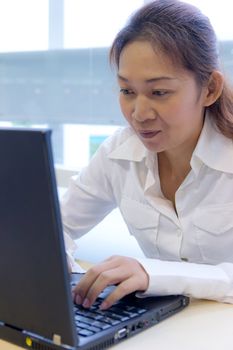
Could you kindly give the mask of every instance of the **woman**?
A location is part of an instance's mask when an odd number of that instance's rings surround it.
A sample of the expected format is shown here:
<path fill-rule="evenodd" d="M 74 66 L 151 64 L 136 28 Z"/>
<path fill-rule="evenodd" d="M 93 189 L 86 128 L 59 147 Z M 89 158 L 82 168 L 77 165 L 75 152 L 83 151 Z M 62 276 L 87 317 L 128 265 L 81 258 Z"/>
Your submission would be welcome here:
<path fill-rule="evenodd" d="M 89 308 L 103 289 L 110 284 L 118 284 L 116 288 L 101 305 L 101 309 L 105 309 L 127 294 L 138 290 L 143 296 L 152 295 L 184 294 L 199 298 L 204 298 L 233 303 L 233 110 L 233 97 L 219 69 L 216 38 L 209 21 L 196 7 L 174 0 L 158 0 L 144 6 L 135 13 L 114 40 L 110 53 L 110 60 L 116 66 L 120 95 L 119 99 L 122 112 L 130 127 L 119 130 L 102 145 L 90 163 L 71 184 L 62 204 L 62 211 L 65 232 L 75 239 L 87 232 L 114 208 L 118 206 L 130 231 L 134 235 L 146 255 L 143 260 L 117 256 L 112 257 L 90 269 L 73 291 L 75 302 Z"/>

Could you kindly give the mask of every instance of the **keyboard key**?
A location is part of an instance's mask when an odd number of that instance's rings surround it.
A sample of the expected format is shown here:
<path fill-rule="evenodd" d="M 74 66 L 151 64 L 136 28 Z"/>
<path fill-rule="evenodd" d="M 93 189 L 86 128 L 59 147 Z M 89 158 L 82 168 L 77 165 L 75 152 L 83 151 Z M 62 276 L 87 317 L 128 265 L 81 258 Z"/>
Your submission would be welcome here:
<path fill-rule="evenodd" d="M 94 334 L 92 331 L 85 329 L 81 329 L 78 333 L 79 335 L 84 336 L 90 336 Z"/>
<path fill-rule="evenodd" d="M 91 318 L 86 317 L 78 315 L 75 315 L 75 320 L 86 323 L 91 325 L 92 324 L 94 320 Z"/>
<path fill-rule="evenodd" d="M 111 325 L 103 322 L 98 321 L 94 321 L 92 324 L 92 326 L 99 328 L 103 330 L 107 329 L 107 328 L 111 327 Z"/>
<path fill-rule="evenodd" d="M 112 318 L 113 319 L 117 320 L 121 322 L 123 322 L 129 319 L 129 317 L 121 314 L 114 313 L 110 311 L 106 311 L 106 314 L 107 316 Z"/>
<path fill-rule="evenodd" d="M 94 313 L 96 312 L 90 312 L 92 311 L 88 310 L 82 309 L 84 310 L 78 310 L 74 313 L 77 315 L 83 316 L 87 316 L 87 317 L 95 319 L 98 314 Z"/>
<path fill-rule="evenodd" d="M 102 329 L 92 326 L 88 328 L 89 330 L 95 333 L 97 333 Z"/>
<path fill-rule="evenodd" d="M 116 325 L 120 323 L 120 321 L 107 316 L 105 316 L 101 321 L 111 325 L 114 326 L 112 325 Z"/>

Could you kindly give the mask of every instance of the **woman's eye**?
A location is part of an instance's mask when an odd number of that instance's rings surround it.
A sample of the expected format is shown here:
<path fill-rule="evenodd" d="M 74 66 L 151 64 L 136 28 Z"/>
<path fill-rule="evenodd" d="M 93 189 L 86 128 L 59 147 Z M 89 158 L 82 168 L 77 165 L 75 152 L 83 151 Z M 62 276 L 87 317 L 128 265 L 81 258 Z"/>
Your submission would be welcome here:
<path fill-rule="evenodd" d="M 159 90 L 154 90 L 152 93 L 153 95 L 158 96 L 165 96 L 168 92 L 167 91 Z"/>
<path fill-rule="evenodd" d="M 122 93 L 124 95 L 128 95 L 133 94 L 133 91 L 129 89 L 122 88 L 120 89 L 120 93 Z"/>

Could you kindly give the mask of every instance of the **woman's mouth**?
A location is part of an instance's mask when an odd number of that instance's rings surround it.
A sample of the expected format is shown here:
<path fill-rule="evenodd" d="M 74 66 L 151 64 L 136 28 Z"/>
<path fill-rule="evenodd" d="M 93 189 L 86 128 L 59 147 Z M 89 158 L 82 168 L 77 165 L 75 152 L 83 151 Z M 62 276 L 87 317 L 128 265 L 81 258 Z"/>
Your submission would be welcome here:
<path fill-rule="evenodd" d="M 155 136 L 162 131 L 159 130 L 157 131 L 139 131 L 139 135 L 143 138 L 147 139 L 155 137 Z"/>

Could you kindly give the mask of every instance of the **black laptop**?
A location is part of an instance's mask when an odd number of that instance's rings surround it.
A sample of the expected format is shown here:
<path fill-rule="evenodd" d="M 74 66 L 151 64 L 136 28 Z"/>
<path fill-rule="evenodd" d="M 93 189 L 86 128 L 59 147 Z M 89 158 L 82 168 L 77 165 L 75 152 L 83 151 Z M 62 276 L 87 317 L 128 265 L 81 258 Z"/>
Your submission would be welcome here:
<path fill-rule="evenodd" d="M 73 304 L 71 296 L 72 285 L 78 281 L 79 275 L 70 276 L 68 272 L 54 168 L 51 144 L 51 130 L 37 129 L 5 128 L 0 130 L 0 284 L 0 338 L 26 348 L 39 350 L 62 349 L 79 349 L 100 350 L 111 346 L 161 321 L 183 309 L 188 303 L 188 298 L 183 296 L 173 296 L 139 299 L 134 295 L 130 295 L 119 301 L 108 310 L 102 312 L 98 306 L 101 300 L 112 287 L 107 288 L 99 297 L 95 304 L 88 310 Z"/>

